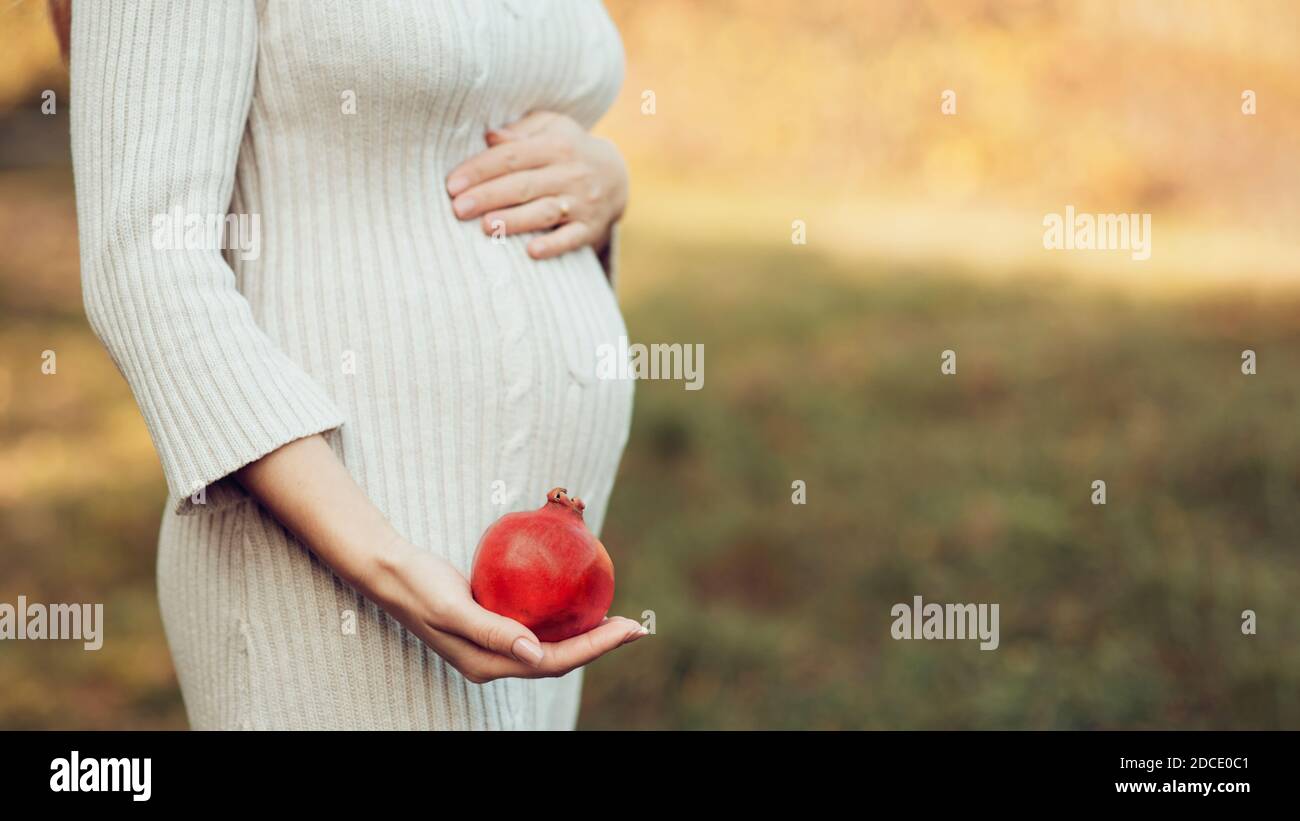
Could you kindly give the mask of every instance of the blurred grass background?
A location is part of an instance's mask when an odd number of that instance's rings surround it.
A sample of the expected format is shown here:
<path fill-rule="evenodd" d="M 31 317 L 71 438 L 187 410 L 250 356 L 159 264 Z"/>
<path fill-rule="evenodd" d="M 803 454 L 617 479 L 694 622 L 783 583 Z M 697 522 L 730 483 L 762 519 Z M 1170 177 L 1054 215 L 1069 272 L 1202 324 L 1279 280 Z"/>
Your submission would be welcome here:
<path fill-rule="evenodd" d="M 590 668 L 580 726 L 591 728 L 1300 728 L 1300 507 L 1300 268 L 1294 238 L 1300 188 L 1300 57 L 1293 44 L 1300 12 L 1292 3 L 755 2 L 608 2 L 625 40 L 629 66 L 623 94 L 601 127 L 627 153 L 635 192 L 624 230 L 622 296 L 632 340 L 705 344 L 705 389 L 689 393 L 674 381 L 639 384 L 634 428 L 603 535 L 619 570 L 616 613 L 655 612 L 657 636 Z M 184 714 L 158 616 L 152 563 L 164 488 L 147 434 L 123 382 L 90 333 L 81 310 L 66 129 L 66 81 L 39 2 L 2 0 L 0 25 L 0 600 L 104 601 L 109 640 L 97 654 L 56 642 L 0 642 L 0 727 L 184 727 Z M 1124 254 L 1043 252 L 1041 218 L 1069 204 L 1083 211 L 1153 213 L 1153 259 L 1139 264 Z M 981 653 L 974 642 L 892 642 L 889 607 L 919 594 L 933 602 L 999 602 L 1001 649 Z M 39 115 L 40 91 L 57 90 L 59 117 Z M 958 351 L 958 376 L 939 376 L 942 350 Z M 1108 481 L 1108 505 L 1089 504 L 1092 480 Z M 43 350 L 58 351 L 58 377 L 40 374 Z M 1241 375 L 1240 352 L 1258 351 L 1259 374 Z M 1240 634 L 1243 609 L 1259 613 L 1259 635 Z M 939 114 L 942 90 L 957 91 L 958 115 Z M 1257 92 L 1259 114 L 1241 115 L 1241 90 Z M 808 245 L 790 244 L 794 219 L 808 223 Z M 794 479 L 808 483 L 808 505 L 790 504 Z"/>

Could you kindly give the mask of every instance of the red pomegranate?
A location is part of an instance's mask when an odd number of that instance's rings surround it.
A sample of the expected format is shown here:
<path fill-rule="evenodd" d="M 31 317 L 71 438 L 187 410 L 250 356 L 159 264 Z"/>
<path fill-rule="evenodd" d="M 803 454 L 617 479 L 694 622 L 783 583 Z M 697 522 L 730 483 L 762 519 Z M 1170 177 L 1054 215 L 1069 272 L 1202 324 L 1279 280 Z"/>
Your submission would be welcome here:
<path fill-rule="evenodd" d="M 590 532 L 583 519 L 584 504 L 560 487 L 549 491 L 546 504 L 534 511 L 506 514 L 491 525 L 480 540 L 472 565 L 471 588 L 475 600 L 487 609 L 513 619 L 530 628 L 542 642 L 557 642 L 585 632 L 601 624 L 612 602 L 614 590 L 613 565 L 602 543 Z"/>

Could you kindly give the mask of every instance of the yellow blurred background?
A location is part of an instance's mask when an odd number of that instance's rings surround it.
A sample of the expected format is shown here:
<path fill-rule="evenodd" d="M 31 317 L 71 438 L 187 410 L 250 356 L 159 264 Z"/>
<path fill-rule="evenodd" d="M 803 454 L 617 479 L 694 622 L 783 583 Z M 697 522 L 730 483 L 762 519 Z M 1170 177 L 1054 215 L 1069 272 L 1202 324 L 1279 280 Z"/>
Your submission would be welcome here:
<path fill-rule="evenodd" d="M 628 54 L 624 91 L 598 130 L 618 142 L 632 169 L 633 201 L 625 221 L 621 296 L 633 340 L 706 344 L 706 390 L 685 393 L 677 382 L 639 385 L 635 425 L 603 536 L 619 568 L 618 613 L 655 612 L 657 636 L 589 670 L 582 727 L 1223 727 L 1300 727 L 1300 563 L 1300 292 L 1295 224 L 1300 217 L 1300 6 L 1287 2 L 926 2 L 610 0 Z M 157 460 L 125 385 L 90 333 L 81 310 L 66 121 L 67 83 L 41 2 L 2 0 L 0 33 L 0 600 L 104 601 L 109 639 L 96 654 L 59 642 L 0 642 L 0 727 L 183 727 L 185 721 L 153 594 L 154 541 L 164 493 Z M 931 601 L 1002 602 L 1002 648 L 986 654 L 965 643 L 892 642 L 889 607 L 919 593 Z M 1121 252 L 1045 252 L 1042 219 L 1070 205 L 1083 212 L 1152 214 L 1152 258 L 1142 263 Z M 959 350 L 959 376 L 939 376 L 939 353 Z M 1108 505 L 1088 503 L 1095 478 L 1109 481 Z M 1259 613 L 1259 635 L 1242 636 L 1240 613 Z M 58 351 L 58 376 L 40 373 L 43 350 Z M 1259 374 L 1240 373 L 1242 350 L 1258 352 Z M 792 481 L 808 482 L 808 505 L 790 504 Z M 58 116 L 40 113 L 43 90 L 56 92 Z M 791 244 L 793 221 L 806 224 L 807 245 Z M 956 114 L 941 113 L 944 92 L 955 93 Z M 1253 91 L 1257 114 L 1242 113 L 1244 91 Z"/>
<path fill-rule="evenodd" d="M 1191 278 L 1255 285 L 1266 277 L 1292 283 L 1299 272 L 1294 236 L 1300 169 L 1295 154 L 1300 122 L 1300 87 L 1294 33 L 1300 10 L 1286 2 L 835 2 L 668 2 L 611 4 L 629 54 L 625 94 L 604 126 L 634 162 L 639 195 L 631 219 L 689 235 L 787 238 L 791 219 L 805 219 L 817 248 L 919 261 L 945 261 L 997 276 L 1019 267 L 1048 265 L 1142 285 L 1168 285 Z M 1144 265 L 1131 265 L 1121 256 L 1042 255 L 1042 216 L 1068 205 L 1090 212 L 1155 212 L 1156 252 Z M 954 91 L 957 115 L 940 114 L 941 94 Z M 1241 114 L 1244 90 L 1255 92 L 1258 115 Z M 655 115 L 641 113 L 645 93 L 654 94 Z"/>

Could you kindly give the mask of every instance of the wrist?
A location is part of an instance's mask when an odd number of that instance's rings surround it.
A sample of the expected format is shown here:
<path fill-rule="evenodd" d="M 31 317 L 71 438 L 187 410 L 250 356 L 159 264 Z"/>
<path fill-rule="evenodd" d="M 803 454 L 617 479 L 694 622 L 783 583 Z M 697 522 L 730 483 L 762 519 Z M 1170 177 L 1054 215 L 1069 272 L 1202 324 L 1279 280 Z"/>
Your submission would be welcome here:
<path fill-rule="evenodd" d="M 371 542 L 374 547 L 368 552 L 355 586 L 365 596 L 386 609 L 399 605 L 405 600 L 404 592 L 406 588 L 404 581 L 408 574 L 409 560 L 414 550 L 413 546 L 394 530 Z"/>

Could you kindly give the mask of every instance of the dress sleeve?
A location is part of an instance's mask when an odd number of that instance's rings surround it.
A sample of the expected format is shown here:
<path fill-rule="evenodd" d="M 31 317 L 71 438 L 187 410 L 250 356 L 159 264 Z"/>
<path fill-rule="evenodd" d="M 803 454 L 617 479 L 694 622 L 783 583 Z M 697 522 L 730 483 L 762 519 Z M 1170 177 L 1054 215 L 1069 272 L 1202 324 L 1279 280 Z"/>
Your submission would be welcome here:
<path fill-rule="evenodd" d="M 259 328 L 219 247 L 180 248 L 156 227 L 178 213 L 206 220 L 226 215 L 231 199 L 235 166 L 251 100 L 256 61 L 258 25 L 254 0 L 100 0 L 75 3 L 71 41 L 71 141 L 75 177 L 84 305 L 90 324 L 128 383 L 146 421 L 178 513 L 209 511 L 245 497 L 228 475 L 292 440 L 339 427 L 344 418 L 327 393 Z"/>

